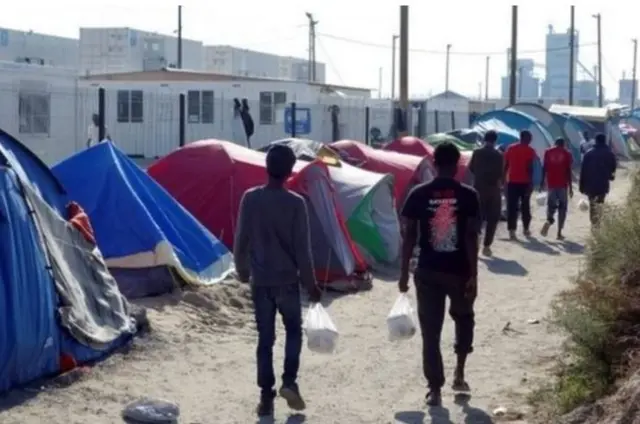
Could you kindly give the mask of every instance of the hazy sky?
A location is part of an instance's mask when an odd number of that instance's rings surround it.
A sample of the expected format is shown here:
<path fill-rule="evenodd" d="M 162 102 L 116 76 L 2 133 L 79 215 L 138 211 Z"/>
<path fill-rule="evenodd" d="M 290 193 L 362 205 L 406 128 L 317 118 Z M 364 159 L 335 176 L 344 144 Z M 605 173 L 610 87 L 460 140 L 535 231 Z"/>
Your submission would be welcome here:
<path fill-rule="evenodd" d="M 389 93 L 391 85 L 391 40 L 399 25 L 399 2 L 389 1 L 328 0 L 234 1 L 215 2 L 200 0 L 190 0 L 183 3 L 184 37 L 201 40 L 208 44 L 227 44 L 280 54 L 307 57 L 308 41 L 305 12 L 313 13 L 318 23 L 317 59 L 327 64 L 328 82 L 378 88 L 379 68 L 383 68 L 382 93 Z M 410 92 L 414 95 L 436 94 L 445 87 L 445 49 L 447 44 L 452 44 L 450 88 L 463 94 L 477 96 L 484 80 L 486 55 L 491 54 L 490 92 L 494 97 L 500 94 L 500 77 L 507 72 L 506 50 L 510 43 L 510 3 L 499 0 L 481 2 L 466 0 L 410 3 Z M 109 1 L 82 2 L 63 0 L 54 1 L 23 0 L 4 2 L 0 16 L 0 26 L 74 37 L 78 37 L 78 26 L 124 26 L 170 34 L 177 28 L 177 5 L 165 0 Z M 582 1 L 576 8 L 576 27 L 580 32 L 580 61 L 590 70 L 597 61 L 595 13 L 602 13 L 603 65 L 603 83 L 608 93 L 617 95 L 617 81 L 625 70 L 630 78 L 633 58 L 632 38 L 640 36 L 640 1 L 614 1 L 606 2 Z M 545 35 L 550 24 L 563 33 L 570 24 L 570 3 L 558 1 L 532 2 L 519 6 L 519 57 L 530 57 L 543 66 Z M 357 40 L 353 42 L 341 41 L 335 37 Z"/>

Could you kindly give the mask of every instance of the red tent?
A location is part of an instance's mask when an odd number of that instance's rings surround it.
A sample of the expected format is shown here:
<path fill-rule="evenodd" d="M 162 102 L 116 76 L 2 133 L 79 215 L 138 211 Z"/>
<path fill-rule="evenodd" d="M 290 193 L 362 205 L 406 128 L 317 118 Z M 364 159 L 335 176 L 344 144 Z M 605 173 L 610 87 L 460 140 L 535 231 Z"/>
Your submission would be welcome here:
<path fill-rule="evenodd" d="M 433 159 L 434 147 L 423 140 L 412 136 L 407 136 L 396 139 L 384 146 L 384 150 L 394 151 L 400 153 L 423 157 L 428 157 L 432 160 Z"/>
<path fill-rule="evenodd" d="M 386 145 L 383 150 L 385 150 L 422 157 L 425 157 L 429 159 L 431 164 L 433 164 L 434 147 L 423 140 L 412 136 L 407 136 L 395 140 Z M 458 171 L 455 178 L 466 183 L 470 182 L 470 176 L 468 173 L 468 164 L 472 152 L 461 151 L 461 158 L 458 165 Z"/>
<path fill-rule="evenodd" d="M 215 140 L 202 140 L 188 145 L 171 153 L 149 167 L 147 172 L 170 193 L 207 228 L 229 248 L 233 249 L 234 231 L 241 197 L 247 189 L 266 183 L 265 153 L 254 151 L 233 143 Z M 339 211 L 326 165 L 318 161 L 312 163 L 299 161 L 289 184 L 290 189 L 303 195 L 307 201 L 309 213 L 314 259 L 318 281 L 335 281 L 350 277 L 365 270 L 365 263 L 355 246 L 346 228 L 345 222 Z"/>
<path fill-rule="evenodd" d="M 394 195 L 398 208 L 402 203 L 409 189 L 415 184 L 432 179 L 434 175 L 432 163 L 428 158 L 376 149 L 359 142 L 351 140 L 342 140 L 333 143 L 329 146 L 339 153 L 342 159 L 351 164 L 373 172 L 394 175 Z"/>

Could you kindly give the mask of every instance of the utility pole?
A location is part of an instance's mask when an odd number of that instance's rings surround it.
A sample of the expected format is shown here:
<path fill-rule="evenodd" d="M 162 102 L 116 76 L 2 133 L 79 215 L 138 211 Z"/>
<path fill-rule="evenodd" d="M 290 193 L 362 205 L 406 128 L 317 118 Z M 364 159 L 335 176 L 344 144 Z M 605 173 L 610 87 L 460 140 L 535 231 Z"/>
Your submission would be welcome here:
<path fill-rule="evenodd" d="M 379 67 L 379 73 L 378 92 L 378 98 L 380 99 L 382 98 L 382 94 L 383 76 L 383 67 Z"/>
<path fill-rule="evenodd" d="M 637 88 L 637 60 L 638 40 L 633 38 L 632 42 L 634 47 L 633 54 L 632 81 L 633 79 L 632 86 L 632 92 L 631 105 L 630 103 L 631 110 L 635 110 L 635 105 L 637 94 L 636 92 Z"/>
<path fill-rule="evenodd" d="M 182 35 L 182 5 L 178 5 L 178 17 L 177 40 L 177 68 L 182 70 L 182 63 L 183 49 L 182 42 L 183 44 Z"/>
<path fill-rule="evenodd" d="M 396 74 L 396 43 L 399 37 L 399 36 L 394 34 L 392 37 L 392 55 L 391 78 L 391 99 L 395 101 L 395 96 Z"/>
<path fill-rule="evenodd" d="M 315 47 L 316 41 L 316 31 L 315 31 L 318 21 L 314 21 L 312 13 L 306 12 L 306 15 L 309 21 L 309 49 L 309 70 L 308 79 L 311 83 L 316 81 L 316 51 Z"/>
<path fill-rule="evenodd" d="M 399 49 L 399 85 L 400 107 L 406 124 L 409 105 L 408 93 L 409 94 L 408 86 L 409 74 L 408 76 L 409 64 L 409 5 L 400 5 L 400 35 L 399 40 L 400 44 Z M 402 137 L 408 135 L 406 127 L 399 135 Z"/>
<path fill-rule="evenodd" d="M 509 102 L 512 107 L 516 103 L 517 85 L 517 56 L 518 34 L 518 5 L 512 5 L 512 20 L 511 41 L 510 76 L 510 91 L 509 89 L 510 98 Z"/>
<path fill-rule="evenodd" d="M 569 105 L 574 105 L 574 89 L 575 67 L 575 6 L 571 4 L 570 9 L 570 53 L 569 58 L 570 62 L 569 67 L 569 91 L 568 95 Z"/>
<path fill-rule="evenodd" d="M 602 50 L 601 27 L 601 14 L 600 13 L 593 15 L 597 22 L 597 43 L 598 65 L 598 101 L 599 107 L 603 107 L 603 96 L 602 73 Z"/>
<path fill-rule="evenodd" d="M 488 101 L 489 97 L 489 83 L 490 63 L 490 56 L 487 56 L 486 59 L 485 80 L 485 101 Z"/>
<path fill-rule="evenodd" d="M 445 82 L 445 96 L 447 96 L 449 91 L 449 87 L 450 67 L 450 51 L 452 46 L 451 44 L 447 44 L 446 49 L 446 61 Z"/>

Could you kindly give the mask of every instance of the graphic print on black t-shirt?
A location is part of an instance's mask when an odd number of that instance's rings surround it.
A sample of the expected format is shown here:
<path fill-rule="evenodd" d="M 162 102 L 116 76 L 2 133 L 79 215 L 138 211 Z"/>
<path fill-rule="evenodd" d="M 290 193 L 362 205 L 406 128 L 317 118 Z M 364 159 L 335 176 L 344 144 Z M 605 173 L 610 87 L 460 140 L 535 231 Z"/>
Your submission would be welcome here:
<path fill-rule="evenodd" d="M 402 217 L 419 222 L 419 236 L 420 254 L 417 266 L 422 269 L 447 273 L 463 276 L 468 276 L 470 270 L 468 261 L 465 236 L 469 218 L 478 218 L 479 210 L 479 202 L 475 190 L 452 179 L 437 178 L 431 182 L 420 185 L 414 188 L 409 195 L 402 210 Z"/>
<path fill-rule="evenodd" d="M 432 198 L 428 200 L 429 204 L 429 208 L 432 212 L 432 216 L 429 222 L 431 237 L 431 247 L 436 252 L 446 252 L 448 253 L 457 251 L 458 238 L 457 217 L 457 201 L 454 190 L 435 191 Z"/>

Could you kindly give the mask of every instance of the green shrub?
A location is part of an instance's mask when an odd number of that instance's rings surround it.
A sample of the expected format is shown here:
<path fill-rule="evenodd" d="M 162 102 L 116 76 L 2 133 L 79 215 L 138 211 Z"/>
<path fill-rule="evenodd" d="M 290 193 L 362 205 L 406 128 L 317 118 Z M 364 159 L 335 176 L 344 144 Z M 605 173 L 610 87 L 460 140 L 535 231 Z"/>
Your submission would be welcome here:
<path fill-rule="evenodd" d="M 633 354 L 640 346 L 640 174 L 634 173 L 628 200 L 620 206 L 604 206 L 600 228 L 594 231 L 587 245 L 584 270 L 578 275 L 572 288 L 561 293 L 552 305 L 551 322 L 553 326 L 567 334 L 565 354 L 558 362 L 557 377 L 551 385 L 535 393 L 531 399 L 534 406 L 553 411 L 553 415 L 566 413 L 583 404 L 591 402 L 609 393 L 617 379 L 623 377 L 630 367 L 635 367 Z"/>

